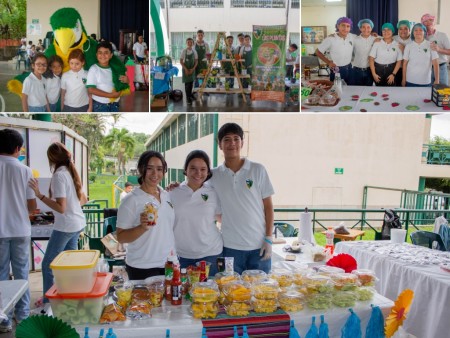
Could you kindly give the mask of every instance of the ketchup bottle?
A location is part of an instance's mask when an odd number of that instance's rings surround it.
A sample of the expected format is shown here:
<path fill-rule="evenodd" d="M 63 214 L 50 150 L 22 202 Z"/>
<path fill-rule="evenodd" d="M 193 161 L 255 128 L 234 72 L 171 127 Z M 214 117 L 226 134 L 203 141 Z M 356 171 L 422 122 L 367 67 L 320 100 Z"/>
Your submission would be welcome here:
<path fill-rule="evenodd" d="M 200 261 L 200 276 L 199 281 L 201 282 L 205 282 L 207 281 L 206 270 L 206 261 Z"/>
<path fill-rule="evenodd" d="M 182 303 L 182 288 L 181 275 L 179 265 L 174 264 L 173 271 L 173 276 L 171 284 L 171 296 L 172 296 L 171 300 L 171 304 L 174 305 L 181 305 Z"/>
<path fill-rule="evenodd" d="M 166 262 L 165 267 L 165 272 L 164 291 L 164 295 L 166 299 L 166 300 L 170 301 L 172 299 L 171 284 L 173 277 L 173 272 L 174 266 L 171 255 Z"/>

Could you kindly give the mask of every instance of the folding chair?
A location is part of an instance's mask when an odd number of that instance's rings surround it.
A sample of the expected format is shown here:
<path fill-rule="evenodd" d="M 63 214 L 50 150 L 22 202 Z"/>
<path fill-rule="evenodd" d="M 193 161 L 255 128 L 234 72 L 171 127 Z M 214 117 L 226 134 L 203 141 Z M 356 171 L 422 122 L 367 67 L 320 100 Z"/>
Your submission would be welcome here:
<path fill-rule="evenodd" d="M 413 244 L 433 249 L 433 243 L 436 241 L 437 245 L 436 249 L 442 251 L 446 251 L 446 247 L 440 235 L 432 232 L 424 231 L 417 231 L 410 234 L 410 237 Z"/>
<path fill-rule="evenodd" d="M 17 59 L 16 66 L 16 70 L 20 70 L 20 63 L 23 62 L 24 64 L 24 69 L 27 69 L 27 55 L 26 51 L 19 50 L 17 53 Z"/>
<path fill-rule="evenodd" d="M 110 233 L 112 233 L 116 231 L 116 226 L 117 216 L 112 216 L 104 219 L 103 234 L 105 236 Z"/>

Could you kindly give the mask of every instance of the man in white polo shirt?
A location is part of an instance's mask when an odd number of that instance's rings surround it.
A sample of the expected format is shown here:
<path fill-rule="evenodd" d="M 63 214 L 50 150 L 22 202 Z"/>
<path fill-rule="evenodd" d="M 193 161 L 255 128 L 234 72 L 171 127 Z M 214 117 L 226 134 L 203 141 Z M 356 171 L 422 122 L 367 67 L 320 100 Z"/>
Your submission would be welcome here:
<path fill-rule="evenodd" d="M 245 158 L 241 158 L 240 154 L 243 144 L 243 129 L 235 123 L 226 123 L 220 129 L 218 133 L 219 146 L 225 156 L 225 162 L 217 168 L 212 169 L 212 177 L 210 181 L 217 193 L 222 207 L 222 232 L 224 244 L 223 257 L 234 257 L 234 270 L 239 273 L 249 269 L 259 269 L 269 273 L 271 268 L 272 238 L 274 215 L 272 197 L 274 191 L 267 173 L 263 165 L 251 161 Z"/>
<path fill-rule="evenodd" d="M 331 70 L 330 76 L 330 80 L 334 82 L 335 73 L 339 72 L 342 79 L 349 83 L 351 82 L 351 71 L 352 67 L 351 63 L 352 59 L 355 35 L 350 33 L 352 26 L 352 20 L 346 17 L 342 17 L 337 20 L 336 27 L 336 33 L 332 36 L 326 37 L 316 50 L 316 55 L 324 62 L 328 65 Z M 325 52 L 330 52 L 331 60 L 324 56 Z M 337 71 L 336 67 L 340 68 Z"/>
<path fill-rule="evenodd" d="M 20 163 L 18 159 L 24 140 L 18 131 L 11 129 L 2 129 L 0 133 L 0 227 L 0 281 L 9 280 L 10 264 L 15 279 L 28 280 L 31 227 L 28 214 L 36 209 L 35 192 L 28 186 L 28 182 L 32 177 L 32 172 L 30 168 Z M 30 297 L 29 288 L 17 303 L 14 310 L 15 320 L 19 322 L 29 317 L 30 307 Z M 0 322 L 0 333 L 12 331 L 12 311 L 8 314 L 8 319 Z"/>

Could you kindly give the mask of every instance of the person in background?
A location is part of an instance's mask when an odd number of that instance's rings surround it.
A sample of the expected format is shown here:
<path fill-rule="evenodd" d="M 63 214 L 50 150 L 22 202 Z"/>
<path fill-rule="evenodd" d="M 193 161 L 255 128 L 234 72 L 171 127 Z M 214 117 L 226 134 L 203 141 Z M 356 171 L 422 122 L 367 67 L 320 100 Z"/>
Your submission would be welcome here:
<path fill-rule="evenodd" d="M 197 31 L 197 40 L 196 40 L 194 45 L 194 49 L 197 53 L 198 61 L 195 71 L 195 81 L 194 85 L 195 87 L 199 87 L 199 83 L 197 79 L 196 80 L 196 76 L 202 73 L 202 70 L 204 70 L 208 68 L 208 62 L 206 56 L 207 53 L 210 53 L 210 48 L 207 42 L 204 41 L 204 31 L 200 29 L 200 30 Z M 204 93 L 207 94 L 209 93 Z"/>
<path fill-rule="evenodd" d="M 120 197 L 120 201 L 124 201 L 122 200 L 133 190 L 133 186 L 130 182 L 126 182 L 124 186 L 124 190 L 121 192 Z"/>
<path fill-rule="evenodd" d="M 28 186 L 28 182 L 32 177 L 32 172 L 30 168 L 21 163 L 18 159 L 24 142 L 22 137 L 18 131 L 9 128 L 0 130 L 0 226 L 0 281 L 6 281 L 10 279 L 10 268 L 15 279 L 28 281 L 31 237 L 31 229 L 29 216 L 36 208 L 35 192 Z M 30 292 L 28 287 L 24 294 L 17 302 L 11 311 L 5 314 L 8 318 L 0 321 L 0 333 L 12 332 L 13 311 L 17 324 L 27 318 L 30 312 Z"/>
<path fill-rule="evenodd" d="M 197 53 L 193 47 L 193 38 L 187 38 L 186 40 L 187 48 L 183 49 L 180 58 L 180 63 L 182 67 L 182 81 L 185 85 L 185 93 L 188 106 L 192 104 L 192 100 L 196 100 L 192 93 L 194 82 L 196 77 L 195 70 L 198 63 L 198 57 Z"/>
<path fill-rule="evenodd" d="M 139 176 L 138 180 L 140 187 L 133 190 L 120 204 L 117 216 L 117 238 L 120 244 L 128 243 L 126 259 L 126 270 L 130 280 L 143 280 L 154 275 L 165 275 L 164 265 L 171 251 L 175 254 L 175 243 L 173 230 L 175 217 L 174 209 L 168 192 L 162 189 L 159 185 L 167 171 L 167 164 L 164 158 L 159 152 L 147 151 L 141 154 L 137 164 Z M 152 209 L 153 221 L 149 222 L 147 206 Z"/>
<path fill-rule="evenodd" d="M 352 19 L 345 17 L 340 17 L 336 23 L 336 32 L 333 36 L 325 38 L 316 50 L 316 55 L 324 62 L 328 65 L 331 71 L 330 80 L 334 82 L 335 73 L 339 72 L 342 79 L 351 84 L 351 71 L 352 67 L 351 63 L 352 59 L 354 43 L 354 34 L 349 34 L 352 27 Z M 324 56 L 325 52 L 330 52 L 331 60 Z"/>
<path fill-rule="evenodd" d="M 290 45 L 286 52 L 286 78 L 291 79 L 293 75 L 293 73 L 295 62 L 297 55 L 298 46 L 294 43 L 292 44 L 290 44 Z"/>
<path fill-rule="evenodd" d="M 225 74 L 235 75 L 233 67 L 231 62 L 227 61 L 221 61 L 221 64 Z M 234 58 L 235 53 L 236 55 L 235 49 L 233 46 L 233 41 L 234 39 L 232 35 L 228 36 L 227 37 L 227 43 L 230 48 L 232 56 L 228 54 L 228 50 L 226 53 L 227 53 L 226 59 L 230 59 Z M 235 78 L 231 77 L 230 78 L 226 78 L 226 81 L 231 89 L 234 87 L 234 79 Z M 235 63 L 236 69 L 238 69 L 238 62 Z"/>
<path fill-rule="evenodd" d="M 427 32 L 426 27 L 420 23 L 416 23 L 412 29 L 412 36 L 413 42 L 406 46 L 403 58 L 403 77 L 402 86 L 413 87 L 429 87 L 432 83 L 432 70 L 434 73 L 434 84 L 438 84 L 440 76 L 438 62 L 439 56 L 437 52 L 431 49 L 431 43 L 425 39 Z"/>
<path fill-rule="evenodd" d="M 184 174 L 187 178 L 178 187 L 169 192 L 175 211 L 175 223 L 174 227 L 175 243 L 180 259 L 180 264 L 181 268 L 185 268 L 198 262 L 203 260 L 210 263 L 209 276 L 213 276 L 218 272 L 217 265 L 217 258 L 222 256 L 223 246 L 222 236 L 216 224 L 216 220 L 220 220 L 221 210 L 219 200 L 215 191 L 210 185 L 208 181 L 212 176 L 210 168 L 210 160 L 208 156 L 204 151 L 198 150 L 194 150 L 187 155 L 184 166 Z"/>
<path fill-rule="evenodd" d="M 145 55 L 148 50 L 147 44 L 143 41 L 143 36 L 141 35 L 138 36 L 138 40 L 133 46 L 133 54 L 135 62 L 138 63 L 143 62 L 145 59 Z"/>
<path fill-rule="evenodd" d="M 252 71 L 252 53 L 251 38 L 249 35 L 245 35 L 244 38 L 245 43 L 244 47 L 240 49 L 240 56 L 244 61 L 243 66 L 242 64 L 242 69 L 246 69 L 247 73 L 250 77 L 251 79 Z M 242 79 L 243 88 L 248 88 L 250 81 L 248 78 L 243 78 L 245 79 Z"/>
<path fill-rule="evenodd" d="M 50 289 L 53 284 L 54 277 L 50 265 L 55 258 L 63 251 L 70 250 L 77 250 L 78 246 L 78 239 L 81 232 L 86 227 L 86 219 L 81 207 L 87 202 L 87 198 L 83 190 L 82 183 L 72 158 L 72 154 L 68 150 L 61 142 L 56 142 L 48 146 L 47 155 L 52 174 L 48 196 L 40 191 L 39 187 L 39 183 L 37 179 L 31 179 L 29 185 L 34 191 L 36 195 L 43 203 L 54 211 L 55 219 L 52 231 L 42 263 L 43 291 L 42 303 L 48 303 L 48 299 L 45 296 L 46 292 Z"/>
<path fill-rule="evenodd" d="M 272 238 L 274 215 L 272 197 L 274 191 L 266 170 L 263 165 L 241 157 L 241 150 L 243 146 L 244 133 L 241 127 L 235 123 L 226 123 L 218 130 L 218 137 L 219 147 L 223 153 L 226 162 L 216 168 L 212 169 L 212 176 L 209 182 L 218 195 L 222 211 L 222 232 L 224 244 L 223 257 L 234 257 L 234 270 L 239 273 L 248 269 L 259 269 L 269 273 L 271 268 Z"/>
<path fill-rule="evenodd" d="M 374 43 L 369 55 L 369 60 L 371 72 L 374 80 L 377 86 L 394 86 L 398 85 L 395 81 L 397 72 L 399 71 L 402 58 L 402 54 L 398 42 L 393 40 L 393 35 L 395 31 L 394 26 L 390 23 L 385 23 L 382 27 L 382 34 L 383 38 L 380 42 Z"/>
<path fill-rule="evenodd" d="M 352 62 L 352 68 L 351 85 L 360 86 L 372 86 L 373 80 L 369 64 L 369 54 L 376 38 L 371 35 L 372 30 L 374 26 L 372 20 L 368 19 L 363 19 L 358 22 L 358 26 L 361 32 L 354 40 L 354 58 Z"/>
<path fill-rule="evenodd" d="M 421 23 L 425 26 L 427 30 L 426 39 L 431 42 L 432 42 L 431 47 L 434 51 L 438 52 L 439 58 L 438 62 L 439 72 L 439 83 L 448 86 L 448 71 L 447 67 L 448 61 L 448 55 L 450 55 L 450 43 L 449 38 L 446 33 L 437 31 L 435 27 L 435 16 L 428 14 L 424 14 L 421 18 Z M 432 72 L 431 82 L 436 84 L 435 77 L 435 72 Z"/>

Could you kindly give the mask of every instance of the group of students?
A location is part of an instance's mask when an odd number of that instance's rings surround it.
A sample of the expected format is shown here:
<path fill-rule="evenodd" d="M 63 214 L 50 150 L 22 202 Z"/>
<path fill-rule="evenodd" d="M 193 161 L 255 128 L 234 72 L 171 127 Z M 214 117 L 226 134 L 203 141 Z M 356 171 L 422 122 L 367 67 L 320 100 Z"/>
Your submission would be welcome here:
<path fill-rule="evenodd" d="M 31 234 L 31 227 L 29 215 L 35 211 L 37 207 L 36 197 L 53 211 L 55 217 L 52 231 L 42 263 L 43 291 L 43 296 L 35 305 L 40 306 L 49 301 L 45 298 L 45 294 L 53 284 L 53 275 L 49 265 L 59 253 L 65 250 L 77 250 L 79 236 L 86 226 L 86 220 L 81 206 L 88 201 L 70 152 L 62 143 L 56 142 L 50 145 L 47 151 L 47 156 L 52 174 L 48 193 L 41 192 L 38 180 L 33 177 L 31 169 L 18 161 L 24 141 L 19 132 L 13 129 L 7 129 L 0 130 L 0 196 L 0 280 L 9 280 L 10 266 L 15 279 L 28 280 Z M 17 323 L 27 318 L 30 313 L 30 293 L 28 289 L 17 303 L 12 311 L 6 314 L 9 318 L 0 321 L 0 332 L 11 332 L 13 313 Z"/>
<path fill-rule="evenodd" d="M 172 184 L 168 192 L 159 186 L 167 170 L 167 164 L 161 153 L 154 151 L 145 151 L 138 160 L 139 186 L 126 195 L 121 201 L 117 217 L 117 238 L 120 243 L 127 243 L 126 269 L 130 279 L 141 280 L 151 276 L 164 274 L 164 265 L 171 252 L 178 254 L 182 269 L 199 261 L 204 260 L 210 263 L 210 276 L 217 272 L 217 257 L 234 257 L 234 270 L 239 273 L 248 269 L 260 269 L 267 272 L 271 270 L 272 235 L 274 214 L 272 202 L 273 188 L 265 168 L 260 164 L 241 157 L 240 152 L 243 145 L 244 132 L 240 126 L 234 123 L 226 123 L 218 131 L 218 144 L 224 155 L 225 162 L 217 168 L 211 168 L 208 155 L 203 150 L 194 150 L 187 155 L 184 166 L 185 181 L 180 184 Z M 149 225 L 146 205 L 152 205 L 157 210 L 156 222 Z M 221 230 L 216 226 L 218 220 L 221 224 Z"/>
<path fill-rule="evenodd" d="M 182 269 L 203 259 L 210 263 L 210 276 L 217 272 L 216 258 L 221 257 L 234 257 L 234 270 L 239 273 L 249 269 L 260 269 L 268 273 L 271 269 L 272 237 L 274 214 L 272 200 L 274 191 L 267 172 L 263 165 L 241 157 L 240 153 L 243 146 L 244 133 L 241 127 L 234 123 L 225 123 L 218 132 L 219 145 L 226 161 L 217 168 L 211 168 L 209 157 L 204 151 L 194 150 L 188 154 L 184 167 L 185 181 L 168 191 L 162 189 L 159 185 L 167 171 L 167 164 L 161 153 L 154 151 L 145 151 L 138 159 L 139 187 L 126 194 L 121 200 L 117 218 L 117 238 L 120 243 L 127 243 L 126 269 L 130 280 L 142 280 L 151 276 L 164 274 L 164 266 L 169 254 L 179 254 Z M 37 305 L 48 302 L 44 295 L 52 287 L 53 279 L 50 263 L 62 251 L 76 249 L 80 233 L 87 225 L 81 206 L 88 201 L 70 153 L 64 145 L 58 142 L 48 146 L 47 157 L 53 174 L 48 193 L 43 193 L 40 189 L 38 180 L 33 178 L 31 169 L 18 161 L 23 142 L 20 133 L 12 129 L 0 130 L 0 237 L 0 280 L 9 280 L 10 265 L 15 278 L 28 280 L 31 227 L 29 216 L 37 207 L 36 198 L 54 211 L 55 218 L 54 227 L 42 262 L 43 280 L 43 297 Z M 9 332 L 12 328 L 13 311 L 17 323 L 30 315 L 30 294 L 28 289 L 6 319 L 0 322 L 0 332 Z M 145 209 L 148 202 L 157 210 L 156 222 L 149 224 Z M 222 229 L 217 228 L 216 221 L 220 221 Z"/>
<path fill-rule="evenodd" d="M 98 44 L 96 55 L 98 63 L 90 67 L 89 71 L 84 70 L 85 60 L 83 52 L 79 49 L 74 49 L 68 56 L 69 71 L 63 73 L 64 63 L 60 56 L 56 55 L 47 58 L 43 53 L 37 53 L 31 60 L 32 73 L 24 80 L 22 92 L 22 107 L 24 112 L 118 112 L 121 92 L 115 91 L 109 61 L 113 56 L 112 45 L 105 41 Z M 126 75 L 122 75 L 118 79 L 124 83 L 130 82 Z"/>
<path fill-rule="evenodd" d="M 364 86 L 372 86 L 374 81 L 377 86 L 429 87 L 434 84 L 448 85 L 448 73 L 447 66 L 450 53 L 450 42 L 448 36 L 443 32 L 437 31 L 435 25 L 435 16 L 425 13 L 421 18 L 420 23 L 415 23 L 408 20 L 402 20 L 397 23 L 398 35 L 394 35 L 395 31 L 394 25 L 387 23 L 382 24 L 382 37 L 378 37 L 376 33 L 372 33 L 375 24 L 369 19 L 363 19 L 358 22 L 358 27 L 362 33 L 358 36 L 350 33 L 353 24 L 351 18 L 343 17 L 338 19 L 336 25 L 336 33 L 324 39 L 317 49 L 315 54 L 331 68 L 330 80 L 333 81 L 337 72 L 349 85 Z M 331 59 L 325 56 L 325 52 L 329 52 Z"/>
<path fill-rule="evenodd" d="M 194 87 L 199 87 L 198 75 L 208 68 L 208 63 L 207 54 L 211 53 L 209 45 L 204 39 L 204 30 L 198 30 L 196 42 L 190 37 L 186 39 L 186 47 L 182 52 L 180 58 L 180 63 L 182 67 L 182 81 L 185 85 L 185 89 L 187 104 L 192 105 L 192 100 L 196 100 L 192 92 Z M 239 70 L 245 69 L 248 75 L 252 75 L 252 55 L 251 36 L 240 33 L 238 35 L 239 45 L 235 47 L 233 45 L 234 36 L 227 36 L 227 43 L 233 56 L 239 54 L 244 63 L 238 62 L 236 64 Z M 231 75 L 235 75 L 231 62 L 226 61 L 221 63 L 224 70 Z M 230 88 L 234 88 L 234 78 L 229 78 L 225 81 L 229 84 Z M 243 79 L 243 87 L 248 89 L 249 79 Z M 226 53 L 228 56 L 228 49 Z"/>

